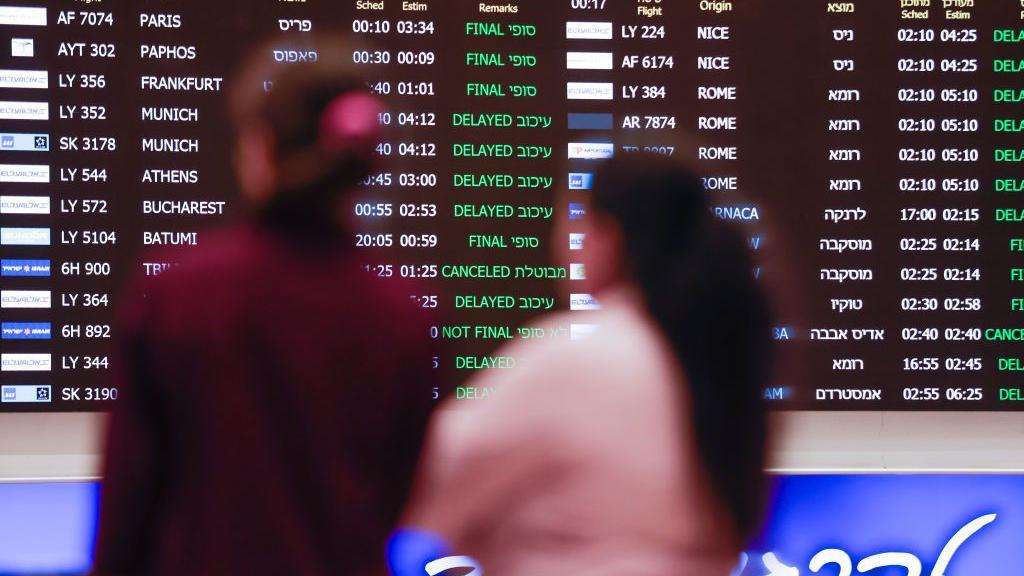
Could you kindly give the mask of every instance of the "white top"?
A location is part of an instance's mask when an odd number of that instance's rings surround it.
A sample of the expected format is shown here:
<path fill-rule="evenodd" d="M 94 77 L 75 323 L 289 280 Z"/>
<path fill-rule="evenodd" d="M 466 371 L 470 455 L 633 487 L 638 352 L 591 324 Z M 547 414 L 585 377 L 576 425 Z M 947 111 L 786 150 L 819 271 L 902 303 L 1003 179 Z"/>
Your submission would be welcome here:
<path fill-rule="evenodd" d="M 476 556 L 487 573 L 500 576 L 577 575 L 675 576 L 728 574 L 740 549 L 729 530 L 726 512 L 707 487 L 689 425 L 684 423 L 683 379 L 666 342 L 652 326 L 634 295 L 623 290 L 599 298 L 605 306 L 594 321 L 602 327 L 583 341 L 520 340 L 498 353 L 516 358 L 517 369 L 486 371 L 468 385 L 495 391 L 488 400 L 453 400 L 435 416 L 416 496 L 407 518 L 409 524 L 437 531 L 451 540 L 455 553 Z M 553 316 L 541 324 L 545 331 L 583 320 L 571 313 Z"/>

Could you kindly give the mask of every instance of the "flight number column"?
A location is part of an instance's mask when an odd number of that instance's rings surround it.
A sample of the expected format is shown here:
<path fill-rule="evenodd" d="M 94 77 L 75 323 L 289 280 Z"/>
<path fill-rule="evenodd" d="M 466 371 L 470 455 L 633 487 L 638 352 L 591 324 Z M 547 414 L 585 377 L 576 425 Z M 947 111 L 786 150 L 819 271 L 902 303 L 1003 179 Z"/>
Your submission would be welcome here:
<path fill-rule="evenodd" d="M 673 156 L 685 153 L 673 137 L 680 121 L 671 103 L 682 97 L 684 88 L 674 81 L 677 70 L 684 70 L 686 66 L 675 47 L 684 36 L 682 26 L 675 24 L 684 20 L 682 6 L 658 0 L 633 0 L 619 5 L 620 15 L 615 27 L 619 37 L 616 47 L 621 47 L 621 52 L 607 53 L 617 71 L 614 96 L 617 101 L 614 105 L 620 114 L 616 123 L 616 153 L 625 154 L 644 152 Z M 614 102 L 607 102 L 605 106 L 612 106 Z"/>
<path fill-rule="evenodd" d="M 53 369 L 60 374 L 55 399 L 72 408 L 94 408 L 93 403 L 116 400 L 118 392 L 109 382 L 110 358 L 108 348 L 111 340 L 114 279 L 124 273 L 126 264 L 119 256 L 118 247 L 123 236 L 113 217 L 129 200 L 114 194 L 115 190 L 131 189 L 131 175 L 125 166 L 124 139 L 117 131 L 118 124 L 131 122 L 129 111 L 114 104 L 113 96 L 134 90 L 131 78 L 121 71 L 128 47 L 117 39 L 131 23 L 127 16 L 104 7 L 56 10 L 51 14 L 60 36 L 48 49 L 57 75 L 51 122 L 54 133 L 53 205 L 54 221 L 53 239 L 55 246 L 53 307 L 55 320 L 53 338 L 59 342 Z"/>

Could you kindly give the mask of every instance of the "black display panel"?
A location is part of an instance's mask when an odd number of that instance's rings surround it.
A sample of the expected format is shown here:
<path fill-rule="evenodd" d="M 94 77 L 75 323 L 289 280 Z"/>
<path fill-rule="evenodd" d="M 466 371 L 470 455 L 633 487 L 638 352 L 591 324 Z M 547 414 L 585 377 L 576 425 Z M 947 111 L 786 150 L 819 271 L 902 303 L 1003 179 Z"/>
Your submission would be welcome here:
<path fill-rule="evenodd" d="M 205 229 L 229 221 L 239 208 L 231 171 L 231 141 L 223 101 L 231 69 L 257 40 L 279 35 L 341 30 L 374 47 L 351 54 L 391 110 L 380 118 L 388 133 L 378 148 L 382 169 L 363 183 L 353 210 L 360 224 L 354 239 L 368 272 L 387 278 L 416 278 L 426 289 L 410 297 L 449 320 L 423 336 L 441 341 L 438 369 L 450 370 L 458 399 L 480 401 L 486 392 L 463 384 L 479 371 L 515 369 L 516 358 L 495 355 L 495 348 L 513 339 L 577 338 L 590 330 L 594 304 L 585 291 L 584 269 L 553 261 L 555 249 L 586 248 L 572 226 L 586 215 L 585 197 L 594 165 L 603 157 L 648 149 L 696 162 L 706 174 L 715 214 L 744 228 L 754 251 L 783 254 L 754 271 L 799 306 L 786 308 L 774 335 L 788 355 L 784 380 L 764 392 L 774 407 L 789 409 L 928 410 L 1013 410 L 1021 407 L 1024 333 L 1024 169 L 1024 7 L 1016 0 L 752 1 L 560 0 L 504 2 L 360 0 L 253 1 L 97 1 L 0 2 L 0 212 L 2 272 L 0 412 L 104 410 L 117 397 L 108 373 L 119 287 L 132 275 L 159 273 L 175 263 L 149 261 L 146 249 L 170 245 L 202 247 Z M 539 313 L 573 309 L 564 326 L 542 332 L 522 326 Z M 317 57 L 297 41 L 283 42 L 265 58 L 292 61 Z"/>

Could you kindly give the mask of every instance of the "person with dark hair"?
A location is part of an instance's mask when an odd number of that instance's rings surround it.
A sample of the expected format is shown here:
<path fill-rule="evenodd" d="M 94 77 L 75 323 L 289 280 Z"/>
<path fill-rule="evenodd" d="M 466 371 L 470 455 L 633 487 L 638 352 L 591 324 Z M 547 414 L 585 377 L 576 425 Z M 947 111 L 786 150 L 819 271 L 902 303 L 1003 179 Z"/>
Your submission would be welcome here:
<path fill-rule="evenodd" d="M 320 39 L 310 46 L 320 52 L 318 62 L 272 65 L 270 45 L 255 52 L 235 83 L 231 106 L 237 129 L 237 169 L 241 191 L 251 210 L 245 223 L 224 231 L 204 233 L 200 249 L 159 255 L 157 260 L 181 263 L 156 278 L 143 278 L 126 293 L 119 326 L 118 382 L 121 395 L 111 415 L 95 567 L 99 575 L 173 574 L 194 576 L 239 574 L 372 575 L 384 573 L 385 543 L 406 501 L 433 402 L 432 352 L 428 347 L 428 320 L 414 310 L 403 288 L 374 279 L 360 269 L 347 222 L 349 195 L 371 169 L 380 106 L 351 67 L 351 51 L 337 41 Z"/>
<path fill-rule="evenodd" d="M 417 489 L 404 525 L 443 536 L 458 553 L 473 556 L 488 573 L 512 576 L 563 574 L 653 576 L 725 576 L 736 563 L 740 551 L 757 530 L 761 521 L 766 424 L 761 397 L 771 371 L 770 308 L 754 276 L 754 263 L 742 236 L 711 213 L 701 179 L 687 167 L 662 156 L 637 155 L 608 161 L 596 171 L 591 202 L 583 220 L 573 220 L 573 232 L 586 234 L 581 259 L 589 287 L 602 309 L 595 313 L 567 312 L 540 322 L 544 329 L 595 324 L 597 328 L 582 340 L 520 341 L 497 353 L 517 359 L 518 369 L 488 373 L 468 385 L 491 390 L 491 398 L 436 413 Z"/>

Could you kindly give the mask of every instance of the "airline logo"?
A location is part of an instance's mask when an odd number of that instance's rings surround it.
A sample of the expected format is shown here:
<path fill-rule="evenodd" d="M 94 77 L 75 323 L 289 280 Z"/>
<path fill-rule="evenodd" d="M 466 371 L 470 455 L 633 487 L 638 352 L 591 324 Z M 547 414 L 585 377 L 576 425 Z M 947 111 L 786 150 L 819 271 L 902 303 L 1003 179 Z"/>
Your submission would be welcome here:
<path fill-rule="evenodd" d="M 49 372 L 52 368 L 52 354 L 18 354 L 6 353 L 0 355 L 0 371 L 5 372 Z"/>
<path fill-rule="evenodd" d="M 51 308 L 52 296 L 50 291 L 1 290 L 0 293 L 0 308 L 5 309 L 47 309 Z"/>
<path fill-rule="evenodd" d="M 0 277 L 47 277 L 51 276 L 51 260 L 26 260 L 4 259 L 0 261 Z"/>
<path fill-rule="evenodd" d="M 48 89 L 48 80 L 49 76 L 47 71 L 29 70 L 14 70 L 0 69 L 0 88 Z"/>
<path fill-rule="evenodd" d="M 566 22 L 566 38 L 571 39 L 594 40 L 611 40 L 614 36 L 614 30 L 613 23 L 609 22 Z"/>
<path fill-rule="evenodd" d="M 567 98 L 570 100 L 614 100 L 614 84 L 609 82 L 567 82 Z"/>
<path fill-rule="evenodd" d="M 44 7 L 30 7 L 0 6 L 0 25 L 23 26 L 47 26 L 47 9 Z"/>
<path fill-rule="evenodd" d="M 569 250 L 581 250 L 584 248 L 585 234 L 581 233 L 571 233 L 569 236 Z"/>
<path fill-rule="evenodd" d="M 593 174 L 589 173 L 569 173 L 569 183 L 568 185 L 570 190 L 589 190 L 592 188 L 593 180 Z"/>
<path fill-rule="evenodd" d="M 614 126 L 614 118 L 612 113 L 570 113 L 568 116 L 568 127 L 572 130 L 612 130 Z"/>
<path fill-rule="evenodd" d="M 586 210 L 584 205 L 580 203 L 569 203 L 569 216 L 570 220 L 579 220 L 583 219 L 586 215 Z"/>
<path fill-rule="evenodd" d="M 50 139 L 48 134 L 4 133 L 0 133 L 0 151 L 19 151 L 40 152 L 49 151 L 50 145 Z"/>
<path fill-rule="evenodd" d="M 51 402 L 51 387 L 48 385 L 5 385 L 0 388 L 0 402 L 5 403 L 47 403 Z"/>
<path fill-rule="evenodd" d="M 569 276 L 570 280 L 580 281 L 581 280 L 586 280 L 586 272 L 585 265 L 581 263 L 571 263 L 569 269 Z"/>
<path fill-rule="evenodd" d="M 586 143 L 568 143 L 568 159 L 607 159 L 614 156 L 614 145 L 611 143 L 590 142 Z"/>
<path fill-rule="evenodd" d="M 0 120 L 28 120 L 45 121 L 49 119 L 49 104 L 46 102 L 26 102 L 0 101 Z"/>
<path fill-rule="evenodd" d="M 587 338 L 597 332 L 599 325 L 595 324 L 570 324 L 570 339 L 573 341 L 579 341 Z"/>
<path fill-rule="evenodd" d="M 590 294 L 570 294 L 570 311 L 591 311 L 600 310 L 601 307 L 597 300 Z"/>
<path fill-rule="evenodd" d="M 37 214 L 50 214 L 50 198 L 39 196 L 0 196 L 0 214 L 16 214 L 20 215 Z"/>
<path fill-rule="evenodd" d="M 9 183 L 50 183 L 50 165 L 28 165 L 6 164 L 0 164 L 0 182 Z"/>
<path fill-rule="evenodd" d="M 50 228 L 6 228 L 0 228 L 0 245 L 9 246 L 50 246 Z"/>
<path fill-rule="evenodd" d="M 27 323 L 5 322 L 0 325 L 0 339 L 7 340 L 50 340 L 52 336 L 52 327 L 51 323 Z"/>
<path fill-rule="evenodd" d="M 11 41 L 11 53 L 12 57 L 16 57 L 29 58 L 34 57 L 34 39 L 14 38 Z"/>
<path fill-rule="evenodd" d="M 613 70 L 613 52 L 567 52 L 566 64 L 568 70 Z"/>

